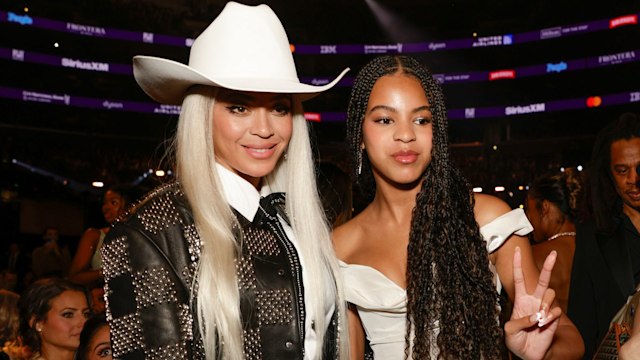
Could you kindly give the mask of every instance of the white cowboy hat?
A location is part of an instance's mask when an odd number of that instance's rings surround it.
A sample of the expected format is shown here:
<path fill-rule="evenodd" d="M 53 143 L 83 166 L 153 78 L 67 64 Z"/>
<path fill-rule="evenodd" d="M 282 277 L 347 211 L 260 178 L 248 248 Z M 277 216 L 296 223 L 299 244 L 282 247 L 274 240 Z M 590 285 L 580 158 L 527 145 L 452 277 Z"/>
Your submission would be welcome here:
<path fill-rule="evenodd" d="M 197 84 L 222 87 L 234 90 L 264 92 L 302 94 L 302 99 L 306 100 L 334 86 L 349 69 L 345 69 L 338 77 L 328 84 L 321 86 L 315 86 L 301 83 L 298 79 L 289 41 L 281 23 L 271 8 L 266 5 L 249 6 L 230 1 L 218 16 L 194 41 L 191 48 L 188 66 L 178 62 L 162 58 L 136 55 L 133 59 L 134 77 L 142 89 L 153 99 L 164 104 L 181 104 L 186 91 L 190 87 Z"/>

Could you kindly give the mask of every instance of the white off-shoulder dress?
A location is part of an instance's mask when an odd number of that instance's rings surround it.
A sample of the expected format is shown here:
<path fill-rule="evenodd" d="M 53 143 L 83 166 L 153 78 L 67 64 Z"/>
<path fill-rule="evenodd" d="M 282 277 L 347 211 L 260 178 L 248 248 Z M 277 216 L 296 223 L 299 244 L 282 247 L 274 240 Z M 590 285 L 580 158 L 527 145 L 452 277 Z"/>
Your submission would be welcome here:
<path fill-rule="evenodd" d="M 368 340 L 374 352 L 374 358 L 387 360 L 404 359 L 405 332 L 406 326 L 406 291 L 379 271 L 369 266 L 340 262 L 341 270 L 345 283 L 347 300 L 356 306 Z M 488 253 L 494 252 L 513 234 L 524 236 L 533 230 L 531 225 L 522 209 L 515 209 L 497 218 L 480 228 L 481 234 L 486 241 Z M 501 291 L 501 284 L 495 269 L 491 263 L 490 267 L 494 275 L 494 281 L 497 291 Z M 437 336 L 438 325 L 434 323 L 433 336 Z"/>

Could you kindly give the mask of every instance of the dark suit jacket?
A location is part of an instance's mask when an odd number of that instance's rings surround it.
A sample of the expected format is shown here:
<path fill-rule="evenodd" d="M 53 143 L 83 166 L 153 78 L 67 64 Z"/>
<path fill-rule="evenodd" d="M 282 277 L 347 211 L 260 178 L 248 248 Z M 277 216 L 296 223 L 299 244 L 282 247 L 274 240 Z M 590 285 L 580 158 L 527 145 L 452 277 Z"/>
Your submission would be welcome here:
<path fill-rule="evenodd" d="M 592 359 L 593 355 L 609 328 L 610 321 L 626 301 L 628 297 L 635 289 L 634 275 L 630 259 L 630 255 L 625 237 L 625 221 L 629 221 L 624 214 L 615 230 L 609 234 L 596 231 L 595 224 L 589 223 L 579 225 L 577 229 L 576 246 L 572 270 L 568 308 L 568 316 L 575 324 L 582 336 L 585 344 L 585 350 L 584 359 Z"/>

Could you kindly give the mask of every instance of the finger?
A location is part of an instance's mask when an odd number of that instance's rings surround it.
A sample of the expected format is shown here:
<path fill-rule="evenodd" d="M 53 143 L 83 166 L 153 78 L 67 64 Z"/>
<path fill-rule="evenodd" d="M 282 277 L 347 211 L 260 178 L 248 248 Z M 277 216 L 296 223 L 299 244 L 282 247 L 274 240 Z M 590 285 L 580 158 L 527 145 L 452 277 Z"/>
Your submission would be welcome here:
<path fill-rule="evenodd" d="M 515 296 L 516 300 L 519 296 L 521 296 L 527 293 L 524 278 L 521 261 L 521 252 L 520 247 L 516 246 L 513 257 L 513 276 L 515 291 Z"/>
<path fill-rule="evenodd" d="M 537 313 L 531 315 L 520 318 L 510 320 L 506 322 L 504 327 L 505 335 L 513 335 L 521 331 L 537 326 L 537 325 L 541 316 Z"/>
<path fill-rule="evenodd" d="M 549 311 L 544 314 L 540 316 L 540 320 L 538 322 L 538 327 L 542 327 L 550 325 L 559 320 L 562 314 L 562 309 L 558 306 L 556 306 Z"/>
<path fill-rule="evenodd" d="M 539 313 L 539 326 L 544 326 L 547 322 L 551 321 L 550 315 L 554 308 L 558 307 L 556 303 L 554 306 L 555 296 L 555 290 L 551 289 L 547 289 L 545 292 L 543 297 L 541 301 Z"/>
<path fill-rule="evenodd" d="M 545 261 L 539 276 L 538 283 L 534 293 L 534 298 L 542 299 L 549 285 L 552 271 L 556 261 L 557 257 L 557 253 L 555 250 L 550 252 Z"/>

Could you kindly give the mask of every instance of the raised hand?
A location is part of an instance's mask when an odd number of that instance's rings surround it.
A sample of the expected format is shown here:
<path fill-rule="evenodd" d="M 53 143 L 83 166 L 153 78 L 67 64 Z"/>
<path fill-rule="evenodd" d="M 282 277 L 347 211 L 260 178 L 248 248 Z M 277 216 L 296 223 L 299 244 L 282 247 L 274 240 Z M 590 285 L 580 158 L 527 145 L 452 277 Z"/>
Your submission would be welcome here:
<path fill-rule="evenodd" d="M 554 250 L 548 255 L 539 276 L 534 294 L 527 293 L 526 284 L 522 267 L 522 257 L 520 248 L 516 246 L 513 258 L 513 273 L 515 292 L 514 304 L 511 319 L 505 325 L 505 333 L 506 345 L 514 354 L 523 359 L 543 359 L 552 342 L 562 312 L 560 307 L 553 305 L 555 297 L 555 291 L 548 288 L 552 270 L 556 260 L 557 254 Z"/>

